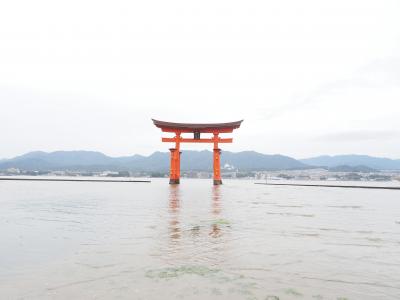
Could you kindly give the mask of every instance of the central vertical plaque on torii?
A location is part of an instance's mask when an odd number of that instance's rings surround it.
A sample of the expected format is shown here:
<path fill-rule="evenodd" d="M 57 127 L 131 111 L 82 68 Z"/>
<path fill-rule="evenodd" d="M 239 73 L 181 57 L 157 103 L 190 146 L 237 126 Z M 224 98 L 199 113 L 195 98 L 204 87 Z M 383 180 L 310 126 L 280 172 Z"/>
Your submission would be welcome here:
<path fill-rule="evenodd" d="M 171 138 L 162 138 L 162 142 L 171 142 L 175 143 L 175 148 L 170 149 L 171 154 L 170 167 L 170 184 L 180 184 L 180 143 L 211 143 L 214 145 L 213 154 L 214 185 L 218 185 L 222 184 L 220 168 L 220 159 L 221 149 L 217 148 L 219 143 L 232 143 L 233 139 L 231 138 L 220 138 L 219 133 L 232 133 L 234 129 L 239 128 L 243 120 L 234 122 L 224 123 L 178 123 L 166 122 L 152 119 L 154 125 L 162 130 L 162 132 L 170 132 L 175 133 L 175 136 Z M 183 133 L 193 133 L 193 138 L 186 138 L 182 137 Z M 206 133 L 214 135 L 210 138 L 201 138 L 201 133 Z"/>

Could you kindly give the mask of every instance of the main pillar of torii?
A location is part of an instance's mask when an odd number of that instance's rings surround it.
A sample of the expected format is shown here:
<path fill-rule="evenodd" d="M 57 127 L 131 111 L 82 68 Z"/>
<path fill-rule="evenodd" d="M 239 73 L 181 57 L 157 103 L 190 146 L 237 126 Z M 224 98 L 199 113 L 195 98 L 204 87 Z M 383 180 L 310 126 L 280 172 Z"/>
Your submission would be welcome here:
<path fill-rule="evenodd" d="M 166 132 L 175 133 L 175 136 L 171 138 L 162 138 L 162 142 L 171 142 L 175 143 L 175 148 L 170 149 L 171 154 L 170 165 L 170 184 L 180 184 L 180 143 L 211 143 L 214 145 L 213 152 L 213 171 L 214 169 L 213 179 L 214 185 L 218 185 L 222 184 L 220 162 L 221 149 L 219 149 L 219 143 L 232 143 L 233 139 L 231 138 L 220 138 L 219 133 L 232 133 L 234 129 L 239 128 L 243 120 L 234 122 L 224 123 L 178 123 L 166 122 L 152 119 L 154 125 L 162 130 L 162 132 Z M 193 133 L 193 138 L 185 138 L 181 136 L 186 133 Z M 208 138 L 201 138 L 201 133 L 212 134 L 212 137 Z"/>

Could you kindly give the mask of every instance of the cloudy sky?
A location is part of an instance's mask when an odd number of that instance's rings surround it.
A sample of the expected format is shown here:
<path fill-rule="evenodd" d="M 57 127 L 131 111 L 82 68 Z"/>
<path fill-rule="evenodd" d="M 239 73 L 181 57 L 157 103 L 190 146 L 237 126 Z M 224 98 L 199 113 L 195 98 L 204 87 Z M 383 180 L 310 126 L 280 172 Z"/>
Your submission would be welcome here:
<path fill-rule="evenodd" d="M 325 154 L 340 154 L 355 153 L 400 158 L 400 1 L 369 0 L 304 1 L 237 1 L 233 0 L 173 1 L 17 1 L 2 1 L 0 10 L 0 158 L 8 158 L 33 150 L 97 150 L 113 156 L 151 153 L 156 150 L 165 151 L 171 146 L 160 142 L 161 132 L 151 124 L 151 118 L 180 122 L 221 122 L 245 119 L 241 129 L 234 132 L 234 143 L 222 148 L 230 151 L 253 150 L 265 153 L 279 153 L 299 158 Z M 186 149 L 211 149 L 211 145 L 185 145 Z"/>

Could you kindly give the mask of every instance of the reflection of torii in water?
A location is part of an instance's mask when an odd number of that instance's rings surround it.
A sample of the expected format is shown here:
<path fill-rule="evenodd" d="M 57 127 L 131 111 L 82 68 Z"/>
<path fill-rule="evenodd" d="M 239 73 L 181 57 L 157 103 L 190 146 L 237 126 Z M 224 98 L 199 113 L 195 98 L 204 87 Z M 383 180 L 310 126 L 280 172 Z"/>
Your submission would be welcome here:
<path fill-rule="evenodd" d="M 215 220 L 217 220 L 219 216 L 221 211 L 220 200 L 220 186 L 216 185 L 214 185 L 212 191 L 212 213 L 214 217 Z M 212 225 L 212 230 L 209 234 L 210 236 L 215 237 L 219 237 L 222 233 L 219 224 L 215 221 Z"/>
<path fill-rule="evenodd" d="M 180 240 L 182 231 L 180 227 L 179 217 L 180 205 L 180 201 L 179 186 L 175 185 L 170 186 L 169 206 L 169 210 L 171 217 L 169 224 L 170 232 L 170 238 L 175 241 Z M 217 185 L 212 187 L 212 208 L 211 212 L 215 221 L 211 225 L 211 230 L 208 234 L 213 237 L 218 237 L 222 234 L 220 226 L 217 221 L 218 221 L 221 212 L 220 197 L 220 187 Z M 198 231 L 200 229 L 195 227 L 194 231 Z"/>
<path fill-rule="evenodd" d="M 178 240 L 181 236 L 181 230 L 179 226 L 179 222 L 178 217 L 180 207 L 179 192 L 179 187 L 175 185 L 171 185 L 173 186 L 170 186 L 169 207 L 169 211 L 171 216 L 170 225 L 170 236 L 172 240 Z"/>
<path fill-rule="evenodd" d="M 166 233 L 163 229 L 163 235 L 166 239 L 160 246 L 160 254 L 156 254 L 161 257 L 164 263 L 176 265 L 203 264 L 205 260 L 211 260 L 207 263 L 216 264 L 226 261 L 226 253 L 222 250 L 229 247 L 229 234 L 230 227 L 221 216 L 223 209 L 222 203 L 223 195 L 223 186 L 213 186 L 209 191 L 209 195 L 207 196 L 209 208 L 205 211 L 199 207 L 199 214 L 207 214 L 195 219 L 197 223 L 186 223 L 186 220 L 191 220 L 190 215 L 197 212 L 196 208 L 190 207 L 184 210 L 183 202 L 187 205 L 187 199 L 182 189 L 179 185 L 169 185 L 169 195 L 166 209 L 167 209 L 169 218 L 167 221 L 167 227 L 159 227 L 166 229 Z M 202 202 L 196 201 L 192 203 L 195 205 Z M 185 223 L 181 221 L 185 219 Z"/>

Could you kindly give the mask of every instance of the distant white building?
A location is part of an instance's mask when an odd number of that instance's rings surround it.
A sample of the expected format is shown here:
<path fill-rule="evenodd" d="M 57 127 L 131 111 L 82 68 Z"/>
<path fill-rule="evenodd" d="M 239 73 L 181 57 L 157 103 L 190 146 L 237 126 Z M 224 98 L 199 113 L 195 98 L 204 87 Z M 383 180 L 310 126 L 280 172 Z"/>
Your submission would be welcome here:
<path fill-rule="evenodd" d="M 222 169 L 227 170 L 232 170 L 230 171 L 235 170 L 235 167 L 234 166 L 227 163 L 225 163 L 223 167 L 222 168 Z"/>

